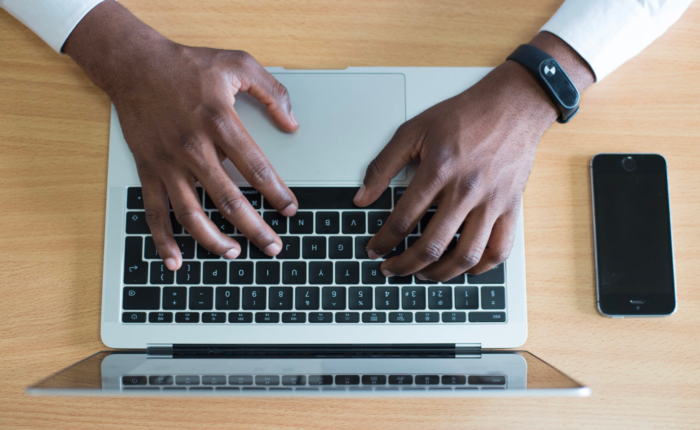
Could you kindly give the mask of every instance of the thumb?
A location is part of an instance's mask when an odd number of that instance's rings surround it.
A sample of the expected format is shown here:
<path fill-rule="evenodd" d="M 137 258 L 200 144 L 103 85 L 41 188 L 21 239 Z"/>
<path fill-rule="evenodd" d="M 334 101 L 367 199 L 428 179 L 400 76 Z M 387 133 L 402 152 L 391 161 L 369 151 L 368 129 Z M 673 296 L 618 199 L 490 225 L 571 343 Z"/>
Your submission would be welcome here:
<path fill-rule="evenodd" d="M 408 123 L 404 123 L 398 129 L 390 141 L 369 165 L 366 172 L 362 186 L 354 198 L 354 204 L 359 207 L 364 207 L 369 205 L 379 198 L 389 185 L 391 180 L 410 162 L 412 157 L 410 149 L 414 146 L 415 140 L 415 135 L 411 131 Z"/>

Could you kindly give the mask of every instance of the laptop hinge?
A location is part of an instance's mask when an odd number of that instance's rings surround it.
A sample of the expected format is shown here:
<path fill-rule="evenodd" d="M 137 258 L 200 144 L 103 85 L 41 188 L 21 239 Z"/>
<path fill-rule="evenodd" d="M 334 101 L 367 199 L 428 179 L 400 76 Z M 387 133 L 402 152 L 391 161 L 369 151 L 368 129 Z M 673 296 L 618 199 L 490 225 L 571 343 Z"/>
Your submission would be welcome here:
<path fill-rule="evenodd" d="M 147 344 L 147 358 L 153 358 L 435 358 L 476 357 L 480 356 L 481 344 L 463 344 L 312 344 L 211 344 L 207 345 L 197 344 Z"/>

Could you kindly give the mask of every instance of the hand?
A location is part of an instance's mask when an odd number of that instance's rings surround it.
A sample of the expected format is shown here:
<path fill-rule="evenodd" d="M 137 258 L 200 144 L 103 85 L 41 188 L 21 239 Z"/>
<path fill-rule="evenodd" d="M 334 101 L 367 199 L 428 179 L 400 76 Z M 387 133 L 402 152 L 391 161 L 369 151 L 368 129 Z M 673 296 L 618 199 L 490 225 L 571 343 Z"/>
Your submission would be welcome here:
<path fill-rule="evenodd" d="M 224 159 L 229 158 L 250 184 L 262 193 L 267 201 L 285 216 L 295 215 L 298 205 L 295 196 L 283 182 L 242 125 L 234 109 L 235 96 L 240 92 L 247 92 L 264 104 L 275 123 L 283 130 L 293 132 L 298 128 L 286 89 L 248 54 L 244 52 L 182 46 L 172 42 L 148 27 L 115 2 L 109 1 L 98 6 L 80 23 L 65 45 L 65 49 L 109 95 L 115 104 L 124 135 L 134 156 L 142 186 L 146 216 L 156 248 L 170 270 L 177 270 L 182 262 L 181 253 L 173 237 L 169 214 L 168 198 L 178 221 L 196 241 L 211 252 L 232 259 L 241 253 L 240 245 L 232 238 L 222 233 L 203 211 L 194 184 L 199 180 L 224 217 L 268 255 L 275 255 L 281 251 L 281 240 L 263 220 L 236 186 L 222 165 Z"/>
<path fill-rule="evenodd" d="M 506 260 L 512 247 L 522 193 L 532 166 L 538 141 L 543 133 L 558 117 L 557 110 L 530 74 L 516 62 L 508 61 L 495 69 L 481 81 L 463 93 L 436 105 L 403 124 L 387 145 L 368 167 L 363 186 L 355 197 L 355 204 L 362 208 L 376 200 L 405 165 L 412 161 L 420 162 L 414 178 L 385 224 L 369 243 L 367 248 L 370 258 L 377 259 L 387 254 L 410 233 L 432 204 L 437 204 L 437 211 L 418 240 L 400 255 L 387 260 L 381 265 L 384 276 L 403 276 L 415 273 L 417 278 L 445 282 L 465 272 L 479 274 Z M 444 253 L 457 233 L 460 237 L 454 250 Z M 574 79 L 580 89 L 588 85 Z M 562 65 L 568 70 L 566 61 Z"/>

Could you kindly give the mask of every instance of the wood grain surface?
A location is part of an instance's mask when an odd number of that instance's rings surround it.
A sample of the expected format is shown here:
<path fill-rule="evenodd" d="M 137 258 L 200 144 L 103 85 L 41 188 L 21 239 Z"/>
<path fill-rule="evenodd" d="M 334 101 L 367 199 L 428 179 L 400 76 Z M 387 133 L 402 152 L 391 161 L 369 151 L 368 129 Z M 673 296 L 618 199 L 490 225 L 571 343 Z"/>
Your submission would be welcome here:
<path fill-rule="evenodd" d="M 593 396 L 583 399 L 501 399 L 307 400 L 38 398 L 25 395 L 24 388 L 48 374 L 104 348 L 99 335 L 109 116 L 109 101 L 68 57 L 58 55 L 19 22 L 0 10 L 0 370 L 0 428 L 419 428 L 699 428 L 700 420 L 700 2 L 695 2 L 675 26 L 645 51 L 584 93 L 581 112 L 569 125 L 554 125 L 543 137 L 524 197 L 529 323 L 529 339 L 524 347 L 593 388 Z M 264 65 L 303 68 L 343 68 L 347 66 L 497 66 L 518 44 L 529 40 L 556 10 L 561 0 L 288 0 L 284 1 L 176 0 L 122 0 L 123 4 L 163 34 L 181 43 L 248 50 Z M 671 318 L 611 320 L 596 312 L 588 163 L 596 152 L 661 152 L 669 161 L 679 307 Z"/>

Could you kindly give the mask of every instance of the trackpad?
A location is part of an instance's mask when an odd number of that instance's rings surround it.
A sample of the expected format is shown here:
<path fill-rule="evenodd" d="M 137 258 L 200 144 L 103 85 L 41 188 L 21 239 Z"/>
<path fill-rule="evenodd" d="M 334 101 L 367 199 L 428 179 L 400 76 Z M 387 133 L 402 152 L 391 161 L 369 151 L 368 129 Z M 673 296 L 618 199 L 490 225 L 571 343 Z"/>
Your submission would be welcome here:
<path fill-rule="evenodd" d="M 286 183 L 329 182 L 359 183 L 362 179 L 367 166 L 392 137 L 397 127 L 406 120 L 405 95 L 405 76 L 400 74 L 312 73 L 278 73 L 273 75 L 289 90 L 294 113 L 300 124 L 300 129 L 294 133 L 285 133 L 275 126 L 263 106 L 246 94 L 237 96 L 235 107 L 244 125 Z M 236 181 L 245 181 L 227 160 L 227 168 Z M 402 180 L 406 178 L 405 168 L 396 178 Z"/>

